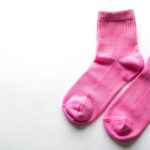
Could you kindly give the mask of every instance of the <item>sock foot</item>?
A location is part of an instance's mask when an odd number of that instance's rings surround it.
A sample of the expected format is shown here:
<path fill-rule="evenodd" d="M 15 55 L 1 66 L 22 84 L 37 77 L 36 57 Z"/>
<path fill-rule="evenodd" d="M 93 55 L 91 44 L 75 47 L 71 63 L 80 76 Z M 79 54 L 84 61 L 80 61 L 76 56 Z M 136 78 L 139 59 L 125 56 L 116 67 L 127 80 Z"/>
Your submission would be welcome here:
<path fill-rule="evenodd" d="M 150 122 L 150 104 L 149 106 L 150 98 L 149 100 L 150 94 L 150 57 L 149 57 L 147 62 L 145 65 L 144 69 L 140 74 L 132 83 L 128 88 L 119 98 L 109 109 L 106 113 L 103 122 L 104 120 L 104 126 L 109 135 L 114 139 L 118 141 L 127 141 L 135 139 L 141 134 Z"/>

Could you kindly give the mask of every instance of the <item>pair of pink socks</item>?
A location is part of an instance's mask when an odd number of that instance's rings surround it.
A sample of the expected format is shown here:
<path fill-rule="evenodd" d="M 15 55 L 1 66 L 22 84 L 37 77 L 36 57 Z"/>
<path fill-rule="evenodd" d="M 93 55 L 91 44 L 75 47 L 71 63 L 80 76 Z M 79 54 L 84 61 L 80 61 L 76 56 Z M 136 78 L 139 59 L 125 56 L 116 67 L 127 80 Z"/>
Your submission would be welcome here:
<path fill-rule="evenodd" d="M 117 140 L 122 141 L 126 141 L 135 138 L 141 134 L 145 127 L 149 124 L 150 120 L 150 57 L 144 67 L 143 57 L 141 55 L 138 48 L 138 45 L 136 29 L 136 22 L 134 12 L 133 10 L 126 10 L 124 11 L 111 12 L 101 11 L 98 13 L 97 30 L 97 47 L 96 56 L 94 60 L 89 68 L 71 88 L 68 92 L 64 98 L 62 106 L 63 111 L 65 115 L 72 123 L 79 124 L 87 124 L 93 121 L 100 116 L 114 97 L 122 88 L 125 85 L 130 81 L 134 79 L 134 80 L 127 90 L 117 99 L 107 111 L 103 119 L 105 128 L 111 137 Z"/>

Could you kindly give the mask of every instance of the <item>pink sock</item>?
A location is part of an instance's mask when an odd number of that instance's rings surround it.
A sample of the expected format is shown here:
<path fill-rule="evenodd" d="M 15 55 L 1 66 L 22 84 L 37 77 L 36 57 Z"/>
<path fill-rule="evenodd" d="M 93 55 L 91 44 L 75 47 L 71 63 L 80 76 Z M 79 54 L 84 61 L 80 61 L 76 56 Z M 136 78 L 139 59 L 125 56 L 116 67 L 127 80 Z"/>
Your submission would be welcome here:
<path fill-rule="evenodd" d="M 108 111 L 105 116 L 104 119 L 104 125 L 106 129 L 112 138 L 113 138 L 120 141 L 127 141 L 135 138 L 139 136 L 150 122 L 150 56 L 149 58 L 144 68 L 144 69 L 131 85 L 123 94 L 112 106 Z"/>
<path fill-rule="evenodd" d="M 97 28 L 97 51 L 96 56 L 93 62 L 89 68 L 81 77 L 72 87 L 68 92 L 64 98 L 62 107 L 65 114 L 68 119 L 72 122 L 78 124 L 85 124 L 93 121 L 102 113 L 113 97 L 128 81 L 133 79 L 143 68 L 143 59 L 140 53 L 139 53 L 136 34 L 136 27 L 134 14 L 133 10 L 124 10 L 126 11 L 108 12 L 100 11 L 98 15 Z"/>

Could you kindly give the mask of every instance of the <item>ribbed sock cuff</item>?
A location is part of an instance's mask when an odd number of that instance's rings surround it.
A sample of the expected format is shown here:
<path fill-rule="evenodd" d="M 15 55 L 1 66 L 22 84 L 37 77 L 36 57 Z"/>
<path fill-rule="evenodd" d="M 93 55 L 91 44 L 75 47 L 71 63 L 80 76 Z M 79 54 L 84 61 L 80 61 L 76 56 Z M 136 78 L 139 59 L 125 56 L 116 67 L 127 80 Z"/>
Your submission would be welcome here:
<path fill-rule="evenodd" d="M 130 9 L 126 10 L 120 11 L 108 11 L 110 12 L 106 11 L 99 11 L 98 14 L 98 20 L 103 20 L 108 21 L 106 20 L 111 21 L 117 21 L 122 20 L 135 19 L 135 17 L 134 10 Z"/>

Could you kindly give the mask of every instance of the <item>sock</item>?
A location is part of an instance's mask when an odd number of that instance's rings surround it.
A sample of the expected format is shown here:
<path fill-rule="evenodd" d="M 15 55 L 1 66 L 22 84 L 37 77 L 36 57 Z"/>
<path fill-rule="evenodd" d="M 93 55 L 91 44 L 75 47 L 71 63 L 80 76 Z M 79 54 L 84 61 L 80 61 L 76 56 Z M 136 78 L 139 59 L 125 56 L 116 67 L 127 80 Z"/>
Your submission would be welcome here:
<path fill-rule="evenodd" d="M 68 92 L 64 98 L 62 106 L 63 111 L 65 115 L 72 123 L 79 124 L 86 124 L 91 122 L 97 118 L 104 110 L 114 96 L 126 83 L 134 78 L 143 68 L 143 59 L 140 53 L 139 53 L 136 34 L 136 29 L 135 18 L 133 10 L 126 10 L 122 11 L 110 12 L 102 11 L 98 13 L 97 30 L 97 50 L 95 59 L 91 65 L 88 69 L 72 87 Z"/>
<path fill-rule="evenodd" d="M 150 121 L 150 71 L 150 56 L 149 58 L 144 68 L 144 69 L 136 79 L 135 79 L 131 85 L 120 97 L 112 106 L 108 111 L 105 116 L 104 119 L 104 125 L 110 136 L 115 139 L 119 141 L 126 141 L 137 138 L 143 131 L 149 123 Z"/>

